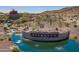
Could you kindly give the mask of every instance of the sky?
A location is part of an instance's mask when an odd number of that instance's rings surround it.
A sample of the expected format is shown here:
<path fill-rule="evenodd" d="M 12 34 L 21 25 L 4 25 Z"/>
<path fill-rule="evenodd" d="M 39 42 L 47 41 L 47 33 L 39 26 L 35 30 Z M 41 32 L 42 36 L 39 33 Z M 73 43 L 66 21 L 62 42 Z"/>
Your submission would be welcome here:
<path fill-rule="evenodd" d="M 17 10 L 18 12 L 22 12 L 35 13 L 39 13 L 44 11 L 57 10 L 61 9 L 67 6 L 0 6 L 0 11 L 4 12 L 8 12 L 13 9 Z"/>

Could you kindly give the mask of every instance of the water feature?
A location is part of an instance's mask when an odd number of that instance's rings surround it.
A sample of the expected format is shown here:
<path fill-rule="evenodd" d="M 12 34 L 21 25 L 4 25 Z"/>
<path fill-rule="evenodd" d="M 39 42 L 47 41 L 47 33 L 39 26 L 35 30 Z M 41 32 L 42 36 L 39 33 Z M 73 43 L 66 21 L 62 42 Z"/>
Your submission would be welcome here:
<path fill-rule="evenodd" d="M 12 37 L 12 42 L 18 46 L 22 52 L 79 52 L 79 43 L 78 43 L 74 40 L 68 40 L 60 42 L 54 42 L 50 43 L 52 42 L 47 43 L 41 42 L 43 43 L 30 41 L 24 42 L 21 40 L 24 39 L 20 36 L 13 34 Z"/>

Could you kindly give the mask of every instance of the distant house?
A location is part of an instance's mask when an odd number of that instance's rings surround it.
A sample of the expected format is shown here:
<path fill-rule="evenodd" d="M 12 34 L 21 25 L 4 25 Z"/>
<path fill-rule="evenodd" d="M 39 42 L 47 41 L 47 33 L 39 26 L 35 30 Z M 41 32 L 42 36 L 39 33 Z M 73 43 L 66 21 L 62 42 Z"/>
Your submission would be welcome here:
<path fill-rule="evenodd" d="M 15 20 L 18 19 L 18 12 L 17 11 L 13 9 L 13 10 L 9 12 L 9 19 Z"/>

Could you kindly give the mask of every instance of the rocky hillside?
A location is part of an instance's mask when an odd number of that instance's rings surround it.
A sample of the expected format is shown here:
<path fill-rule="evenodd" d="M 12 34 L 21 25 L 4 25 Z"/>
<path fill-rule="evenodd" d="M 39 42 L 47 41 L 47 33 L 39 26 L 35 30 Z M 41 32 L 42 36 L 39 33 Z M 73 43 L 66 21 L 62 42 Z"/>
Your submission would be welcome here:
<path fill-rule="evenodd" d="M 48 27 L 46 26 L 51 27 L 57 27 L 68 26 L 66 27 L 70 26 L 79 25 L 79 7 L 77 6 L 73 6 L 75 7 L 68 7 L 58 10 L 45 11 L 41 13 L 36 14 L 26 13 L 22 13 L 21 17 L 18 19 L 17 23 L 20 24 L 18 23 L 22 24 L 26 24 L 29 26 L 33 27 L 37 26 L 38 27 L 39 26 L 43 27 L 44 26 Z M 29 23 L 30 25 L 27 24 Z M 33 25 L 34 25 L 35 26 L 33 26 Z"/>
<path fill-rule="evenodd" d="M 69 24 L 72 23 L 72 24 L 76 24 L 79 25 L 79 6 L 74 6 L 74 7 L 66 7 L 59 10 L 52 10 L 52 11 L 47 11 L 40 13 L 40 15 L 43 15 L 43 16 L 49 16 L 49 18 L 51 18 L 52 20 L 58 20 L 59 23 L 59 20 L 63 22 L 69 23 Z M 47 17 L 48 18 L 48 17 Z M 48 20 L 49 20 L 49 19 Z"/>
<path fill-rule="evenodd" d="M 43 13 L 46 14 L 56 15 L 67 16 L 72 16 L 79 15 L 79 6 L 76 6 L 72 7 L 68 7 L 58 10 L 50 11 L 46 11 L 42 13 L 43 15 Z"/>
<path fill-rule="evenodd" d="M 19 18 L 14 20 L 14 21 L 11 19 L 9 19 L 8 15 L 6 16 L 7 15 L 3 15 L 3 18 L 0 14 L 0 20 L 3 20 L 4 22 L 7 21 L 5 22 L 10 22 L 12 27 L 14 26 L 12 25 L 16 25 L 13 27 L 17 27 L 16 28 L 20 26 L 24 27 L 22 26 L 26 27 L 24 26 L 33 27 L 49 27 L 47 28 L 51 27 L 49 28 L 54 27 L 61 27 L 68 26 L 66 27 L 77 25 L 79 25 L 79 6 L 75 6 L 73 7 L 69 7 L 63 8 L 59 10 L 58 10 L 44 11 L 44 12 L 36 14 L 26 13 L 19 13 Z"/>

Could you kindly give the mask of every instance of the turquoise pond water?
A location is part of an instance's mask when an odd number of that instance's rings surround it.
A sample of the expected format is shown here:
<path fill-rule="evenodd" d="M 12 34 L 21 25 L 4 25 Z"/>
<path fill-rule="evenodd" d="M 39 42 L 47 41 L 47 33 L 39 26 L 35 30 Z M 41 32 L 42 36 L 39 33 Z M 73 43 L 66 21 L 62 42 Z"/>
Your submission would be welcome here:
<path fill-rule="evenodd" d="M 41 48 L 36 48 L 40 46 L 39 45 L 40 43 L 42 47 L 44 43 L 42 44 L 39 42 L 31 42 L 32 44 L 31 46 L 30 44 L 21 42 L 23 38 L 21 36 L 17 36 L 14 34 L 13 36 L 12 34 L 11 40 L 12 38 L 12 42 L 18 46 L 22 52 L 79 52 L 79 43 L 78 43 L 74 40 L 68 40 L 63 42 L 65 43 L 60 42 L 53 42 L 51 43 L 52 45 L 51 46 L 53 47 L 49 48 L 48 48 L 44 46 L 44 48 L 39 47 Z M 49 43 L 45 43 L 45 45 L 47 44 Z M 56 43 L 54 44 L 52 43 Z M 58 44 L 58 45 L 57 46 L 57 44 Z M 35 47 L 34 48 L 34 46 L 35 46 Z"/>

